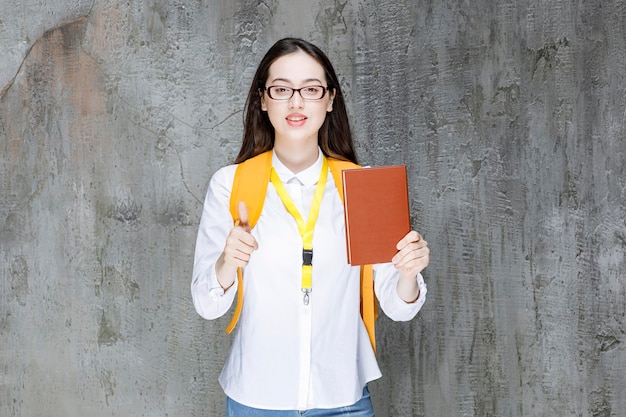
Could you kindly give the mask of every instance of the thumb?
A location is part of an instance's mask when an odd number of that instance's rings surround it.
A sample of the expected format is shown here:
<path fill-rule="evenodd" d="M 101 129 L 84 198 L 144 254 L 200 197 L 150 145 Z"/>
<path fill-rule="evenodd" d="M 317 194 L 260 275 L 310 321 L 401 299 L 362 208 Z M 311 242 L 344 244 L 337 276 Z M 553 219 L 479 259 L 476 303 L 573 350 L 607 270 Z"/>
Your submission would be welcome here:
<path fill-rule="evenodd" d="M 239 225 L 244 228 L 245 232 L 250 232 L 250 228 L 249 224 L 248 213 L 247 207 L 243 201 L 238 202 L 238 209 Z"/>

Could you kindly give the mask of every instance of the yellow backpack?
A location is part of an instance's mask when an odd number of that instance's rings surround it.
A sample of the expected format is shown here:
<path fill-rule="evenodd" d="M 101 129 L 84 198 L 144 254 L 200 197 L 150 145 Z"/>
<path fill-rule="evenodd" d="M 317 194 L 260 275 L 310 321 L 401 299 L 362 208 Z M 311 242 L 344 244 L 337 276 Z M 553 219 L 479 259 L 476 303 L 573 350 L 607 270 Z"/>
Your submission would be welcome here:
<path fill-rule="evenodd" d="M 239 164 L 236 170 L 230 200 L 230 212 L 234 221 L 238 221 L 238 203 L 243 201 L 248 208 L 249 224 L 252 230 L 260 216 L 264 203 L 267 189 L 270 179 L 272 151 L 267 151 Z M 374 324 L 378 314 L 378 306 L 375 300 L 372 265 L 362 265 L 361 270 L 361 315 L 368 333 L 374 352 L 376 351 Z M 341 199 L 343 202 L 342 170 L 348 169 L 359 168 L 360 166 L 349 161 L 328 158 L 328 163 Z M 238 288 L 236 308 L 232 319 L 226 330 L 227 333 L 231 333 L 238 321 L 243 304 L 243 275 L 242 268 L 238 268 Z"/>

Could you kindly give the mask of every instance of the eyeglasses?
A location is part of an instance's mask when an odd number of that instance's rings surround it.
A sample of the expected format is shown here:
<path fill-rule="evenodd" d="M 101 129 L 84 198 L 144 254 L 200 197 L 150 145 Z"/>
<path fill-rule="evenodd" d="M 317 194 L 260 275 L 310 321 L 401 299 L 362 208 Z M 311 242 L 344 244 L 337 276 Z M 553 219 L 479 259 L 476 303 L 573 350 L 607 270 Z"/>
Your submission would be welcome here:
<path fill-rule="evenodd" d="M 265 87 L 269 97 L 274 100 L 288 100 L 292 98 L 295 92 L 298 92 L 303 100 L 319 100 L 324 97 L 328 88 L 320 85 L 314 85 L 312 86 L 308 86 L 297 89 L 283 86 L 273 86 Z"/>

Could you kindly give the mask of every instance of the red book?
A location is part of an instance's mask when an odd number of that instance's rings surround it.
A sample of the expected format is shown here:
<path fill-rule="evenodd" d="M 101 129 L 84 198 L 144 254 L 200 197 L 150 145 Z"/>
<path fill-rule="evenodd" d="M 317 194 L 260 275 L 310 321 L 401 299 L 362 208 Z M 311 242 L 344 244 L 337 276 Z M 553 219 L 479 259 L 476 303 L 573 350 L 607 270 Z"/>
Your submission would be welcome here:
<path fill-rule="evenodd" d="M 343 170 L 343 179 L 344 211 L 346 229 L 348 263 L 352 265 L 358 265 L 390 262 L 392 258 L 397 252 L 396 244 L 411 230 L 406 165 Z"/>

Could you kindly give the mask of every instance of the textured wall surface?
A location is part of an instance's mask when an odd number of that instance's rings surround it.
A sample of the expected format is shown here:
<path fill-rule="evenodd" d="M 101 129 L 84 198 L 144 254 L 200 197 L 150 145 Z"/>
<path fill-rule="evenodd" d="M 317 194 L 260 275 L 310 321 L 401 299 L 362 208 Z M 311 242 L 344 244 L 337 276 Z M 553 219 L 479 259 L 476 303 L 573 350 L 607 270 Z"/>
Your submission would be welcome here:
<path fill-rule="evenodd" d="M 618 417 L 626 410 L 626 141 L 626 8 L 622 1 L 482 0 L 473 1 L 271 0 L 262 1 L 64 0 L 54 2 L 1 0 L 0 13 L 0 415 L 4 417 L 223 416 L 224 397 L 216 381 L 231 342 L 224 329 L 229 317 L 207 323 L 194 313 L 189 291 L 194 245 L 202 201 L 211 173 L 234 158 L 240 144 L 244 99 L 255 67 L 266 49 L 281 36 L 294 35 L 312 40 L 329 54 L 342 78 L 362 163 L 374 165 L 405 163 L 409 168 L 413 223 L 432 245 L 432 263 L 425 274 L 430 297 L 418 318 L 409 323 L 392 323 L 383 316 L 378 323 L 379 360 L 385 377 L 371 385 L 378 416 L 533 416 Z"/>

